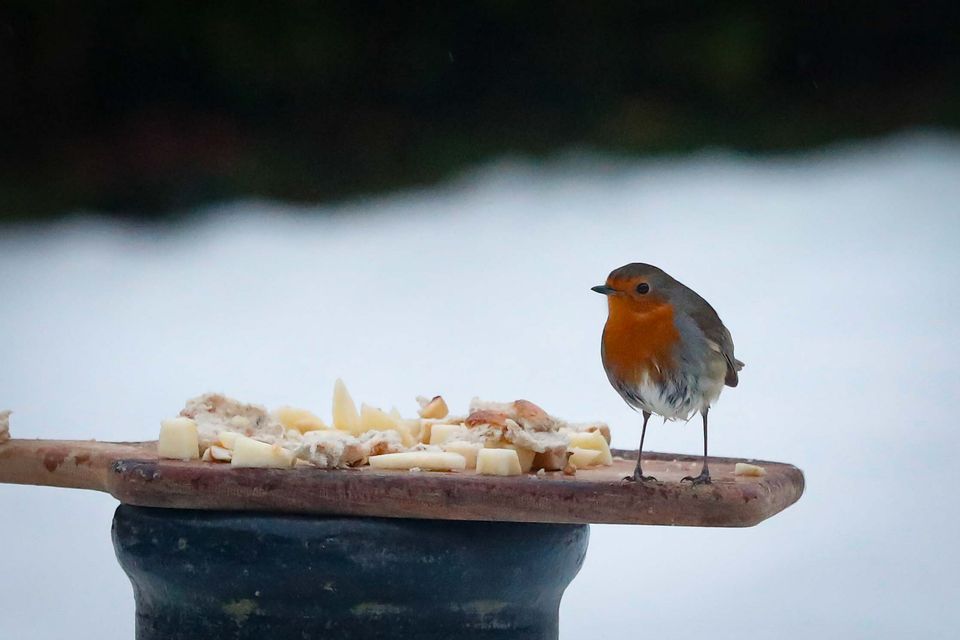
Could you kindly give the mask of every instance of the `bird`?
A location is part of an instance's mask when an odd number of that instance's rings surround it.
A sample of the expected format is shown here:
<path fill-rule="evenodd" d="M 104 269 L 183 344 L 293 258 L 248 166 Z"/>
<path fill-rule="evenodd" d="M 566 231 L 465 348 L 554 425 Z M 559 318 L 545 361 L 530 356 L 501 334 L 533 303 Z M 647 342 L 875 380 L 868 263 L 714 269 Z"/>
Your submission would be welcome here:
<path fill-rule="evenodd" d="M 655 266 L 643 263 L 630 263 L 613 270 L 603 285 L 593 286 L 592 290 L 607 297 L 608 315 L 601 338 L 601 359 L 609 382 L 630 407 L 642 413 L 643 423 L 635 470 L 625 481 L 657 481 L 642 472 L 643 443 L 648 422 L 653 413 L 670 420 L 689 421 L 697 412 L 701 413 L 703 428 L 703 465 L 699 476 L 685 476 L 681 481 L 698 485 L 711 483 L 707 454 L 708 413 L 725 386 L 736 387 L 744 364 L 735 357 L 732 336 L 710 304 L 694 291 Z"/>

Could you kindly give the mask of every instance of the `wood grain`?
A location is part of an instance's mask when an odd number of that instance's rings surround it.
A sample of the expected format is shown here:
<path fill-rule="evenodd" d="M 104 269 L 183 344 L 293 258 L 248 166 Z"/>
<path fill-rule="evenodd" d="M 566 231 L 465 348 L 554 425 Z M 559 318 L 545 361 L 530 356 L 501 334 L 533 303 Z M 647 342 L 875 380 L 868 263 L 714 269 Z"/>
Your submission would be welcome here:
<path fill-rule="evenodd" d="M 749 460 L 766 468 L 767 475 L 759 478 L 735 477 L 732 470 L 738 459 L 716 458 L 709 460 L 714 484 L 693 487 L 679 479 L 699 472 L 699 458 L 658 453 L 644 455 L 644 471 L 660 479 L 658 483 L 628 483 L 620 480 L 633 471 L 635 452 L 615 450 L 615 465 L 565 475 L 560 472 L 509 477 L 480 476 L 472 472 L 448 473 L 376 470 L 368 467 L 343 470 L 300 469 L 236 469 L 227 464 L 157 460 L 155 442 L 123 443 L 14 439 L 0 445 L 0 482 L 102 490 L 130 505 L 176 508 L 462 520 L 573 523 L 597 523 L 739 527 L 756 525 L 796 502 L 802 494 L 805 480 L 801 471 L 790 464 Z"/>

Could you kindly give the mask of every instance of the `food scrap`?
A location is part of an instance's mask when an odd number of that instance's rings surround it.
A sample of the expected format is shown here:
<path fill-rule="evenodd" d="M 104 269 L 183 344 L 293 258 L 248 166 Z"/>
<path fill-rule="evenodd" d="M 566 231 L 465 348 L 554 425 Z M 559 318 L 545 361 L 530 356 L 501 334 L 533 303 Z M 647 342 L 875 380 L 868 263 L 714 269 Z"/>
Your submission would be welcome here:
<path fill-rule="evenodd" d="M 0 444 L 10 439 L 9 428 L 9 416 L 13 413 L 9 410 L 0 410 Z"/>
<path fill-rule="evenodd" d="M 198 460 L 208 463 L 228 463 L 235 467 L 286 468 L 305 466 L 324 469 L 341 469 L 367 465 L 377 469 L 413 471 L 473 471 L 479 474 L 503 476 L 560 471 L 569 474 L 581 469 L 612 464 L 609 427 L 599 422 L 573 424 L 554 417 L 527 399 L 502 404 L 473 399 L 465 415 L 453 416 L 442 396 L 418 397 L 417 418 L 406 418 L 395 408 L 388 412 L 362 403 L 359 410 L 344 383 L 337 379 L 333 394 L 332 419 L 330 425 L 309 410 L 285 406 L 270 412 L 258 405 L 247 404 L 213 392 L 189 400 L 178 417 L 162 421 L 158 447 L 159 458 L 182 460 Z"/>
<path fill-rule="evenodd" d="M 767 475 L 764 467 L 747 463 L 738 463 L 735 464 L 734 476 L 746 476 L 759 477 Z"/>
<path fill-rule="evenodd" d="M 158 455 L 163 458 L 187 460 L 200 458 L 197 422 L 188 418 L 180 417 L 162 421 L 158 444 Z"/>

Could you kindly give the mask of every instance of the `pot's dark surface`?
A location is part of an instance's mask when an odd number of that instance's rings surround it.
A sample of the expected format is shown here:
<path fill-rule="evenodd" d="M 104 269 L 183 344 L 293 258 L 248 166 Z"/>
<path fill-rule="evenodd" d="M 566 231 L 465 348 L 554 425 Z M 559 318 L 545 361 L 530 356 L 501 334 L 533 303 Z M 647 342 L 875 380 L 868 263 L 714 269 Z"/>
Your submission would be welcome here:
<path fill-rule="evenodd" d="M 484 638 L 557 638 L 561 594 L 579 570 L 586 552 L 589 532 L 587 525 L 569 525 L 323 517 L 142 508 L 121 505 L 114 516 L 113 537 L 118 559 L 133 583 L 137 613 L 136 627 L 138 640 L 249 638 L 277 640 L 331 638 L 479 639 Z"/>

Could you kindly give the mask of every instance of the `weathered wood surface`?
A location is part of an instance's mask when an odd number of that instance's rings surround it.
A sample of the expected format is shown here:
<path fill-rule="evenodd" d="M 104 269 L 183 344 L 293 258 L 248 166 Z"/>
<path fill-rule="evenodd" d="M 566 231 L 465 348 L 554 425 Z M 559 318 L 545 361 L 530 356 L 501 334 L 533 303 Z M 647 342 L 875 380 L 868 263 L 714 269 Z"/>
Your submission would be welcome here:
<path fill-rule="evenodd" d="M 155 442 L 127 443 L 14 439 L 0 445 L 0 482 L 89 489 L 107 492 L 126 504 L 155 507 L 439 519 L 569 523 L 601 523 L 702 526 L 753 526 L 798 501 L 804 489 L 803 472 L 789 464 L 750 460 L 766 468 L 767 474 L 758 478 L 733 476 L 735 458 L 713 458 L 709 461 L 714 484 L 697 486 L 679 482 L 682 477 L 699 473 L 700 458 L 658 453 L 644 454 L 644 472 L 660 479 L 658 483 L 626 483 L 621 479 L 632 472 L 636 452 L 615 450 L 615 465 L 566 475 L 560 472 L 509 477 L 480 476 L 472 472 L 448 473 L 375 470 L 368 467 L 344 470 L 301 468 L 286 470 L 232 468 L 229 464 L 157 460 Z"/>

